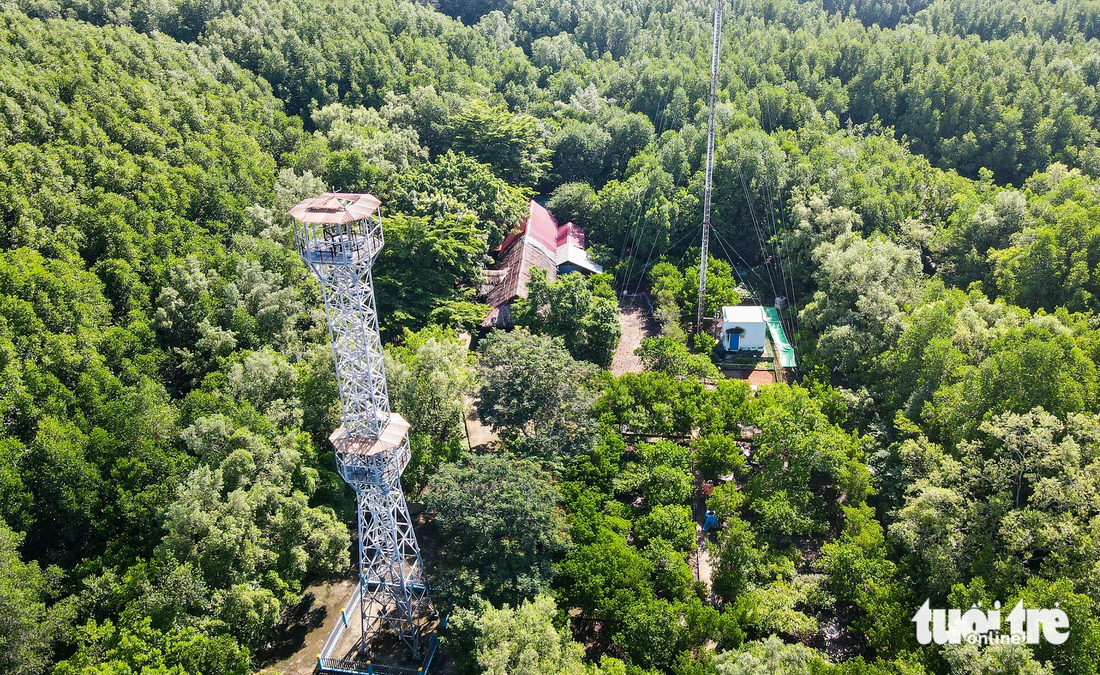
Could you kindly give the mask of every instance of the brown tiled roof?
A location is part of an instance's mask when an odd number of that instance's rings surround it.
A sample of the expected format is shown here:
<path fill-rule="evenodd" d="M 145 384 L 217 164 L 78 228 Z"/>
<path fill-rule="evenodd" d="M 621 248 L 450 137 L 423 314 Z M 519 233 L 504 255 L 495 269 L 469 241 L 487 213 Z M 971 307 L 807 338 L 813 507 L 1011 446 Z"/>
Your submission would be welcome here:
<path fill-rule="evenodd" d="M 501 255 L 497 270 L 492 270 L 487 273 L 487 303 L 494 308 L 513 300 L 518 297 L 526 297 L 532 268 L 537 267 L 546 270 L 550 280 L 556 280 L 557 267 L 553 258 L 546 253 L 540 246 L 524 238 L 516 241 Z"/>

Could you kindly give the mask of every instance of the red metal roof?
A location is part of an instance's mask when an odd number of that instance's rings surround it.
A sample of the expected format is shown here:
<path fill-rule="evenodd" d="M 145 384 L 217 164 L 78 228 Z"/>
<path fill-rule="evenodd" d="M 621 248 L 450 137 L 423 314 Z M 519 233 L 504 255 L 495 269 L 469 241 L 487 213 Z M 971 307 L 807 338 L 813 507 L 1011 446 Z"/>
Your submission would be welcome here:
<path fill-rule="evenodd" d="M 571 244 L 582 249 L 585 249 L 585 234 L 583 229 L 571 222 L 559 227 L 557 232 L 556 245 L 559 248 L 568 244 Z"/>
<path fill-rule="evenodd" d="M 556 279 L 560 247 L 574 246 L 569 262 L 581 265 L 574 260 L 578 255 L 587 261 L 586 270 L 602 271 L 588 260 L 584 253 L 585 243 L 584 230 L 571 222 L 559 227 L 553 215 L 532 199 L 529 204 L 529 215 L 504 240 L 498 249 L 497 269 L 488 271 L 485 285 L 482 290 L 493 309 L 482 325 L 491 325 L 498 314 L 498 308 L 518 297 L 527 297 L 527 285 L 534 267 L 545 269 L 551 282 Z"/>
<path fill-rule="evenodd" d="M 289 210 L 287 214 L 304 223 L 345 223 L 364 219 L 375 213 L 380 205 L 380 200 L 369 194 L 345 193 L 326 193 L 319 196 L 303 200 Z"/>
<path fill-rule="evenodd" d="M 526 235 L 532 238 L 547 249 L 550 254 L 556 253 L 558 233 L 557 221 L 550 212 L 532 199 L 529 203 L 529 216 L 521 222 L 519 226 L 507 235 L 500 247 L 499 251 L 506 251 L 518 239 Z"/>

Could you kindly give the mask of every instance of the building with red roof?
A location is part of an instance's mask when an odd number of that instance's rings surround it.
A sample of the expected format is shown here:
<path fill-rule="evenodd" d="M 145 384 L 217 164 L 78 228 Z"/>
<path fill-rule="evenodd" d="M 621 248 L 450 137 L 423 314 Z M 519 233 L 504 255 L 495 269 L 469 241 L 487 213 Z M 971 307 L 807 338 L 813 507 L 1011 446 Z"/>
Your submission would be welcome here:
<path fill-rule="evenodd" d="M 492 309 L 482 325 L 486 327 L 511 327 L 511 303 L 517 298 L 526 296 L 532 269 L 537 267 L 545 270 L 551 282 L 559 275 L 571 272 L 602 273 L 602 267 L 590 260 L 586 251 L 584 230 L 572 222 L 559 226 L 552 213 L 532 199 L 529 204 L 529 215 L 504 240 L 498 248 L 496 269 L 486 270 L 486 283 L 482 290 Z"/>

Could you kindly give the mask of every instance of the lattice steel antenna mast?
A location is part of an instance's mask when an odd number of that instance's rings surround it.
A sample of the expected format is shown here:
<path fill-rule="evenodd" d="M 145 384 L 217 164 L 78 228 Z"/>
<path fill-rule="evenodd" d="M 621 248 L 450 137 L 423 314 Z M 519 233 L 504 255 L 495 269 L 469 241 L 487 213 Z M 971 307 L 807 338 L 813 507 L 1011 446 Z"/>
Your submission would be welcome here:
<path fill-rule="evenodd" d="M 723 0 L 716 0 L 714 7 L 714 22 L 712 40 L 712 52 L 709 100 L 709 113 L 704 193 L 704 207 L 702 229 L 697 315 L 694 331 L 695 335 L 703 331 L 702 324 L 705 308 L 705 292 L 711 222 L 711 201 L 714 153 L 715 149 L 717 85 L 719 71 Z"/>
<path fill-rule="evenodd" d="M 369 649 L 372 639 L 388 627 L 411 648 L 415 659 L 420 655 L 420 638 L 431 612 L 421 556 L 399 479 L 410 458 L 408 423 L 400 414 L 390 412 L 372 278 L 372 265 L 384 243 L 379 211 L 380 201 L 369 194 L 327 193 L 301 202 L 287 213 L 297 220 L 295 232 L 300 255 L 321 282 L 343 412 L 342 425 L 331 434 L 339 474 L 356 492 L 358 510 L 361 641 L 360 649 Z"/>

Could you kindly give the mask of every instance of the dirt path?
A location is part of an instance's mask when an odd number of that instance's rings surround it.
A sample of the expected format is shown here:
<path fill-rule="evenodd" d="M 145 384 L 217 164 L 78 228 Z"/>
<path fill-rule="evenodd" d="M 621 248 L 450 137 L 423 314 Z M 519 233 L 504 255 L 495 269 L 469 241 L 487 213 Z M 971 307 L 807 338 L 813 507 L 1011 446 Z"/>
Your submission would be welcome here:
<path fill-rule="evenodd" d="M 697 542 L 697 549 L 693 556 L 692 565 L 696 580 L 705 582 L 709 596 L 713 596 L 712 573 L 713 573 L 711 557 L 707 546 L 708 534 L 702 528 L 706 515 L 706 499 L 702 494 L 703 477 L 696 471 L 695 478 L 695 497 L 693 505 L 693 516 L 696 524 Z"/>
<path fill-rule="evenodd" d="M 488 426 L 482 424 L 478 414 L 475 401 L 471 398 L 466 401 L 466 409 L 465 422 L 468 440 L 470 449 L 475 452 L 485 452 L 500 444 L 500 439 Z"/>
<path fill-rule="evenodd" d="M 713 596 L 713 588 L 712 577 L 713 571 L 710 553 L 704 542 L 700 547 L 697 553 L 697 572 L 698 580 L 704 582 L 707 588 L 708 596 Z"/>
<path fill-rule="evenodd" d="M 282 675 L 312 675 L 316 670 L 316 656 L 341 618 L 341 613 L 356 586 L 356 579 L 353 574 L 341 579 L 326 581 L 309 586 L 303 594 L 301 602 L 287 612 L 274 645 L 266 654 L 261 654 L 259 660 L 265 666 L 260 669 L 259 673 L 278 673 Z"/>
<path fill-rule="evenodd" d="M 260 675 L 312 675 L 316 674 L 317 658 L 352 597 L 357 587 L 357 547 L 353 542 L 351 563 L 344 576 L 316 583 L 307 587 L 298 605 L 288 609 L 277 629 L 277 636 L 271 648 L 257 655 L 257 661 L 261 668 L 256 672 Z M 408 502 L 423 560 L 430 571 L 439 548 L 437 531 L 428 520 L 419 502 Z M 356 615 L 350 618 L 349 626 L 334 653 L 345 655 L 361 634 Z M 394 641 L 391 652 L 383 652 L 379 658 L 400 659 L 408 655 L 404 647 Z M 441 654 L 439 663 L 444 664 L 447 657 Z M 444 667 L 438 672 L 448 672 Z"/>
<path fill-rule="evenodd" d="M 750 385 L 759 385 L 775 383 L 776 381 L 775 373 L 771 369 L 733 368 L 728 368 L 721 371 L 727 379 L 739 379 L 744 380 Z"/>
<path fill-rule="evenodd" d="M 651 307 L 647 295 L 628 295 L 621 300 L 619 319 L 623 332 L 613 358 L 611 373 L 617 376 L 627 372 L 642 372 L 643 366 L 641 359 L 634 354 L 644 338 L 658 335 L 657 323 L 653 320 Z"/>

